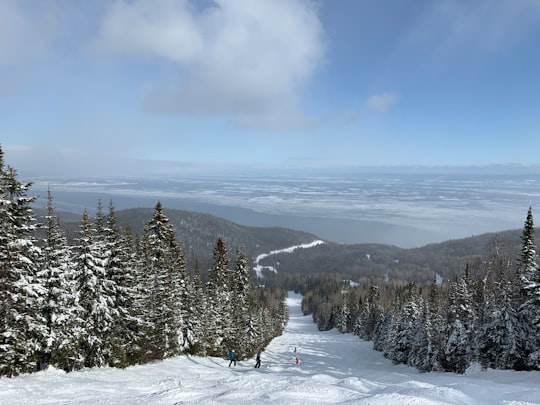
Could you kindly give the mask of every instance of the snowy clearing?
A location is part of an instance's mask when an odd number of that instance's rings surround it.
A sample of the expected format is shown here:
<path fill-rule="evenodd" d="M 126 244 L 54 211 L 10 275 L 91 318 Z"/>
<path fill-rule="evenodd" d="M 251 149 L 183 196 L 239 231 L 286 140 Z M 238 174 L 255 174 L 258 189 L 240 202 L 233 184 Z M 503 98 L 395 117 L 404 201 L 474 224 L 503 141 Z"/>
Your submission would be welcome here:
<path fill-rule="evenodd" d="M 261 404 L 265 403 L 312 404 L 348 403 L 355 404 L 540 404 L 540 372 L 492 371 L 471 370 L 466 376 L 447 373 L 421 373 L 404 365 L 394 365 L 380 353 L 372 350 L 371 342 L 360 341 L 356 336 L 342 334 L 336 331 L 319 332 L 309 316 L 303 316 L 300 309 L 301 295 L 290 294 L 288 300 L 290 311 L 290 320 L 283 335 L 273 340 L 263 354 L 261 369 L 254 369 L 255 359 L 240 362 L 229 369 L 227 359 L 183 356 L 147 365 L 131 367 L 124 370 L 110 368 L 86 370 L 67 374 L 57 369 L 10 379 L 0 379 L 0 404 L 178 404 L 193 403 L 216 404 Z M 295 355 L 302 361 L 295 365 Z"/>

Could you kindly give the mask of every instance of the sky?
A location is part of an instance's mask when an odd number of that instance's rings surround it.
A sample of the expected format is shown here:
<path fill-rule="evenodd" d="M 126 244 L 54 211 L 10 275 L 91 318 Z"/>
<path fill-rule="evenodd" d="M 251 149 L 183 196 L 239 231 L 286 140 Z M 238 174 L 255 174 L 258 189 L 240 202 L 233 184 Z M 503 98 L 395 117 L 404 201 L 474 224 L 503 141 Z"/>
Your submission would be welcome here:
<path fill-rule="evenodd" d="M 106 368 L 84 370 L 67 374 L 59 370 L 50 369 L 46 371 L 17 377 L 0 379 L 0 402 L 13 405 L 34 403 L 61 405 L 92 405 L 98 403 L 106 405 L 139 404 L 167 405 L 178 404 L 224 404 L 244 405 L 282 403 L 293 405 L 306 404 L 354 404 L 387 405 L 418 404 L 427 405 L 474 404 L 529 405 L 540 404 L 539 371 L 482 370 L 473 366 L 463 375 L 436 372 L 422 373 L 405 365 L 394 365 L 379 352 L 372 350 L 372 344 L 350 334 L 342 334 L 335 330 L 319 332 L 310 315 L 303 316 L 300 308 L 301 296 L 289 293 L 288 303 L 290 318 L 283 334 L 273 340 L 262 354 L 260 369 L 254 369 L 255 358 L 237 362 L 236 366 L 228 367 L 229 359 L 181 356 L 150 364 L 122 369 Z M 300 364 L 295 364 L 295 356 L 300 359 Z"/>
<path fill-rule="evenodd" d="M 298 168 L 356 166 L 429 166 L 538 165 L 540 114 L 540 2 L 536 0 L 422 0 L 412 1 L 304 0 L 110 0 L 81 1 L 59 0 L 4 0 L 0 4 L 0 141 L 8 163 L 27 175 L 130 175 L 168 170 L 186 173 L 262 167 Z"/>

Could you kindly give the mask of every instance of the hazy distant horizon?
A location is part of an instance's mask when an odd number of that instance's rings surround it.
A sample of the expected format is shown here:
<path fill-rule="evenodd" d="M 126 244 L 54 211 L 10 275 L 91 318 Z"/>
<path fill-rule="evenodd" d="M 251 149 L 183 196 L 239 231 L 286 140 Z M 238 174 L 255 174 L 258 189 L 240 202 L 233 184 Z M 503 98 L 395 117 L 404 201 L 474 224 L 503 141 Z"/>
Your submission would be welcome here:
<path fill-rule="evenodd" d="M 529 205 L 534 209 L 540 205 L 540 174 L 428 173 L 328 173 L 324 176 L 314 170 L 310 176 L 273 174 L 247 174 L 151 178 L 120 177 L 112 178 L 37 179 L 29 194 L 40 195 L 40 203 L 44 205 L 47 187 L 51 188 L 56 209 L 80 214 L 85 208 L 93 212 L 99 199 L 105 206 L 111 198 L 117 209 L 145 206 L 153 207 L 158 200 L 167 208 L 206 212 L 246 226 L 282 226 L 311 232 L 324 239 L 340 243 L 382 243 L 405 247 L 412 247 L 491 232 L 522 228 Z"/>

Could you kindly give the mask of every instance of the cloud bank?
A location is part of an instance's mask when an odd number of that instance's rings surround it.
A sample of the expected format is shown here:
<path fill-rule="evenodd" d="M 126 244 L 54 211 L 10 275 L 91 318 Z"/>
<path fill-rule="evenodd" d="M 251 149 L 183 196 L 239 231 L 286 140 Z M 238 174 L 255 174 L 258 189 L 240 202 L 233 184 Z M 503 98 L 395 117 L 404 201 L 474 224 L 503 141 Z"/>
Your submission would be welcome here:
<path fill-rule="evenodd" d="M 94 43 L 94 48 L 107 54 L 140 59 L 159 68 L 159 76 L 149 87 L 145 95 L 144 108 L 153 113 L 175 113 L 232 117 L 237 123 L 270 127 L 304 125 L 308 120 L 299 109 L 300 91 L 313 76 L 325 54 L 325 35 L 314 3 L 303 0 L 263 0 L 255 2 L 250 0 L 214 0 L 201 7 L 201 3 L 184 0 L 168 0 L 162 1 L 138 0 L 133 2 L 117 1 L 108 8 L 102 20 L 98 39 Z"/>

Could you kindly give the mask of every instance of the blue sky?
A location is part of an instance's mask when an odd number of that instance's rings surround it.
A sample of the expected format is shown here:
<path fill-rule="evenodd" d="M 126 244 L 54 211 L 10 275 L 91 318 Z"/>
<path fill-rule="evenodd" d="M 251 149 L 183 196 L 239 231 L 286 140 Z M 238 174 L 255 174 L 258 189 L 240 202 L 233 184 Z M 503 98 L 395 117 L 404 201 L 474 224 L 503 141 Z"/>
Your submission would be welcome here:
<path fill-rule="evenodd" d="M 540 139 L 540 1 L 534 0 L 378 0 L 229 0 L 98 0 L 89 2 L 62 0 L 5 0 L 0 2 L 0 140 L 8 163 L 27 175 L 116 175 L 158 172 L 190 172 L 262 167 L 421 166 L 537 165 Z"/>

